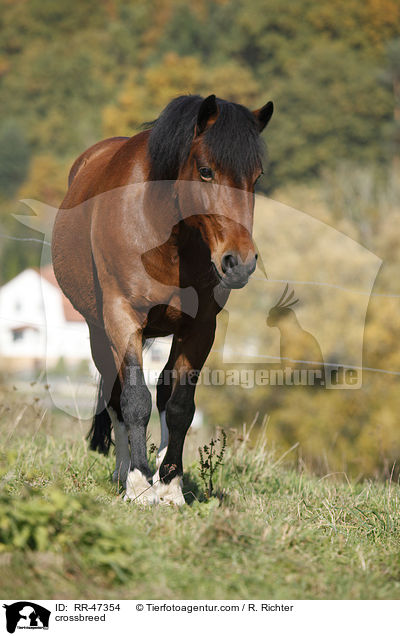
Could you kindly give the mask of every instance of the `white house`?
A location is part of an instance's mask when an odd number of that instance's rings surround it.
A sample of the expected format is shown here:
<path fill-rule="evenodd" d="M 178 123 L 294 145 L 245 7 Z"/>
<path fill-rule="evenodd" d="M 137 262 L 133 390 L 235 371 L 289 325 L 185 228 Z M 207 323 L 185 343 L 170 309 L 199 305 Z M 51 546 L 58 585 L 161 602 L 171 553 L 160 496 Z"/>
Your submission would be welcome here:
<path fill-rule="evenodd" d="M 18 370 L 36 366 L 43 366 L 44 360 L 50 367 L 62 357 L 68 363 L 78 363 L 82 360 L 91 360 L 88 328 L 82 316 L 75 310 L 59 288 L 54 275 L 52 266 L 48 265 L 40 270 L 28 269 L 19 274 L 0 289 L 0 347 L 1 365 L 9 370 Z"/>
<path fill-rule="evenodd" d="M 84 359 L 91 363 L 91 356 L 88 327 L 82 316 L 75 310 L 58 285 L 51 264 L 41 269 L 27 269 L 0 288 L 0 368 L 9 372 L 46 367 L 50 370 L 62 357 L 67 364 L 77 364 Z M 170 339 L 162 339 L 154 342 L 151 348 L 144 353 L 144 368 L 150 372 L 149 381 L 153 381 L 167 359 L 170 345 Z"/>

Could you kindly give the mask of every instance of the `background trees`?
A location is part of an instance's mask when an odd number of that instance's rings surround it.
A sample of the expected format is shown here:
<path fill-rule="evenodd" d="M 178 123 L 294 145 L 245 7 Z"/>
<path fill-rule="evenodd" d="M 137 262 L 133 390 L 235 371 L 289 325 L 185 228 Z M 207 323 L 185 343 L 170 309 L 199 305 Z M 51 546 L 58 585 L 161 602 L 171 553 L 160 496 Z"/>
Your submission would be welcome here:
<path fill-rule="evenodd" d="M 193 7 L 181 0 L 79 1 L 0 0 L 0 119 L 12 117 L 35 153 L 48 153 L 71 157 L 105 134 L 132 134 L 141 122 L 155 116 L 169 99 L 182 92 L 215 91 L 223 97 L 244 102 L 250 107 L 256 107 L 270 97 L 275 101 L 277 115 L 271 125 L 268 138 L 272 160 L 267 187 L 272 189 L 294 180 L 307 180 L 320 175 L 322 168 L 335 165 L 344 158 L 356 161 L 381 163 L 389 160 L 393 144 L 388 143 L 388 132 L 398 109 L 398 44 L 391 42 L 400 32 L 400 9 L 397 0 L 371 0 L 361 3 L 356 0 L 317 3 L 312 0 L 245 0 L 202 0 Z"/>

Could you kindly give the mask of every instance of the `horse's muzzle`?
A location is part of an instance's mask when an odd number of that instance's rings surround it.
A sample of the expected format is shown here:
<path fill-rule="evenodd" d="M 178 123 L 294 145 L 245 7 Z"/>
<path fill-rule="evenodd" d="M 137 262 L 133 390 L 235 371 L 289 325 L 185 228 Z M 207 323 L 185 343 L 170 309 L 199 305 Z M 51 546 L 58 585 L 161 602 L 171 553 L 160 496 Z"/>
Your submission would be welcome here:
<path fill-rule="evenodd" d="M 256 267 L 257 258 L 257 254 L 255 254 L 244 263 L 237 252 L 229 251 L 230 252 L 225 252 L 221 259 L 221 268 L 224 275 L 221 275 L 214 263 L 214 266 L 217 274 L 223 287 L 230 289 L 238 289 L 244 287 L 247 283 L 250 276 L 254 271 Z"/>

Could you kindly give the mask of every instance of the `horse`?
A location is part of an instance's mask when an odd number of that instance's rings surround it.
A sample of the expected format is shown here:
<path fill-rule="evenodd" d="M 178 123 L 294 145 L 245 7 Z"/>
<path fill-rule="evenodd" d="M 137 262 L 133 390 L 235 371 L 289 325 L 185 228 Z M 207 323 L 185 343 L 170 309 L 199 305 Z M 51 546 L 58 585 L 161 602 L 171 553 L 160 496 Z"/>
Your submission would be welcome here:
<path fill-rule="evenodd" d="M 101 141 L 81 154 L 71 168 L 67 193 L 56 216 L 52 239 L 52 256 L 55 275 L 62 290 L 88 323 L 92 356 L 100 375 L 98 403 L 89 437 L 91 449 L 108 453 L 113 430 L 117 465 L 112 477 L 126 488 L 126 498 L 141 504 L 185 504 L 182 488 L 184 440 L 195 413 L 195 390 L 198 377 L 213 344 L 217 314 L 224 306 L 232 289 L 243 288 L 256 267 L 257 255 L 252 236 L 255 183 L 262 173 L 263 143 L 260 135 L 274 113 L 272 101 L 255 111 L 214 96 L 185 95 L 173 99 L 156 119 L 132 137 L 116 137 Z M 161 423 L 161 442 L 156 461 L 157 471 L 153 477 L 147 459 L 146 434 L 152 406 L 151 393 L 146 385 L 143 368 L 143 347 L 147 340 L 168 335 L 173 337 L 168 360 L 158 379 L 156 401 Z"/>

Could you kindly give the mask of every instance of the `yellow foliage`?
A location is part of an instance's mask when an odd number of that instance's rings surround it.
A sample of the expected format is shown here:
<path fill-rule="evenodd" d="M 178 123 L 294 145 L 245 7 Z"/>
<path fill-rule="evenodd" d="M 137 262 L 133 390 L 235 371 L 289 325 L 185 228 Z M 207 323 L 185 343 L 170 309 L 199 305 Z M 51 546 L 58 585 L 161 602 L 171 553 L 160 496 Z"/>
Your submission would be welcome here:
<path fill-rule="evenodd" d="M 331 390 L 314 387 L 279 386 L 264 385 L 246 388 L 245 384 L 218 386 L 200 385 L 198 401 L 205 413 L 206 419 L 216 426 L 241 426 L 244 420 L 249 424 L 258 411 L 260 422 L 266 413 L 270 416 L 268 427 L 270 443 L 284 450 L 299 442 L 299 446 L 294 455 L 300 463 L 322 474 L 343 470 L 351 477 L 382 476 L 389 477 L 394 463 L 398 461 L 400 450 L 398 415 L 400 408 L 400 280 L 398 274 L 400 267 L 400 235 L 396 230 L 399 220 L 397 186 L 394 177 L 381 193 L 383 204 L 369 198 L 365 203 L 376 212 L 372 217 L 367 247 L 383 260 L 369 302 L 365 325 L 355 316 L 358 298 L 339 293 L 336 297 L 333 289 L 318 303 L 318 286 L 312 287 L 316 296 L 306 296 L 303 289 L 293 285 L 297 295 L 304 299 L 297 311 L 300 325 L 308 331 L 308 324 L 317 326 L 329 308 L 333 320 L 322 325 L 322 336 L 335 334 L 339 362 L 347 347 L 340 349 L 341 342 L 353 344 L 361 334 L 363 341 L 363 356 L 359 363 L 364 367 L 361 389 L 347 389 Z M 237 364 L 224 361 L 216 352 L 233 345 L 232 332 L 241 347 L 244 332 L 249 336 L 249 343 L 257 354 L 264 353 L 268 331 L 265 325 L 269 305 L 278 299 L 279 293 L 269 295 L 258 293 L 260 288 L 251 281 L 245 289 L 231 294 L 222 319 L 222 332 L 231 332 L 230 340 L 221 339 L 221 324 L 217 334 L 216 349 L 205 364 L 212 369 L 258 369 L 269 368 L 268 364 Z M 320 254 L 321 267 L 313 270 L 302 269 L 302 261 L 293 249 L 293 230 L 282 233 L 282 227 L 272 223 L 267 208 L 256 208 L 256 229 L 265 233 L 264 245 L 274 257 L 265 259 L 266 270 L 272 269 L 271 280 L 276 277 L 276 266 L 283 272 L 286 265 L 299 259 L 296 278 L 300 280 L 319 279 L 329 252 L 319 238 L 305 235 L 304 257 L 310 252 Z M 315 203 L 311 211 L 352 237 L 356 242 L 362 242 L 362 224 L 347 218 L 338 219 L 335 210 L 330 211 L 320 192 L 295 188 L 279 194 L 277 198 L 299 204 L 299 199 Z M 339 265 L 347 262 L 350 286 L 356 289 L 357 279 L 352 282 L 351 271 L 357 264 L 356 254 L 347 254 L 339 249 L 332 255 Z M 272 246 L 283 242 L 282 234 L 287 237 L 287 248 L 283 249 L 280 264 Z M 311 302 L 315 319 L 313 324 L 310 315 L 304 323 L 307 298 Z M 304 359 L 302 352 L 292 349 L 292 357 Z M 277 326 L 269 332 L 278 335 Z M 347 179 L 354 182 L 354 171 Z M 329 299 L 330 293 L 335 298 L 334 304 Z M 258 321 L 261 306 L 262 321 Z"/>
<path fill-rule="evenodd" d="M 227 63 L 210 70 L 206 75 L 206 84 L 209 92 L 214 92 L 220 97 L 227 100 L 242 104 L 250 108 L 260 108 L 263 104 L 259 103 L 260 99 L 260 87 L 248 67 L 241 66 L 236 63 Z"/>
<path fill-rule="evenodd" d="M 103 111 L 103 129 L 105 137 L 123 135 L 132 136 L 139 128 L 142 123 L 146 118 L 146 91 L 142 88 L 133 74 L 125 84 L 124 88 L 118 96 L 117 103 L 106 107 Z"/>
<path fill-rule="evenodd" d="M 195 57 L 180 57 L 175 53 L 167 53 L 160 64 L 151 67 L 145 72 L 144 77 L 145 84 L 151 105 L 159 112 L 173 98 L 183 94 L 196 93 L 202 89 L 203 83 L 204 69 L 199 59 Z"/>
<path fill-rule="evenodd" d="M 69 171 L 74 159 L 61 161 L 50 155 L 36 155 L 32 161 L 27 180 L 20 189 L 17 195 L 18 199 L 30 198 L 39 200 L 47 204 L 58 207 L 65 195 L 67 188 L 67 180 Z"/>
<path fill-rule="evenodd" d="M 151 66 L 142 73 L 136 72 L 130 75 L 117 97 L 116 103 L 108 106 L 103 110 L 103 131 L 106 136 L 131 135 L 138 131 L 143 122 L 154 120 L 166 105 L 174 98 L 184 94 L 201 94 L 206 95 L 214 93 L 219 97 L 255 108 L 262 105 L 259 101 L 260 89 L 253 75 L 249 69 L 232 62 L 212 68 L 205 69 L 198 57 L 186 56 L 179 56 L 171 51 L 165 55 L 160 62 Z"/>

